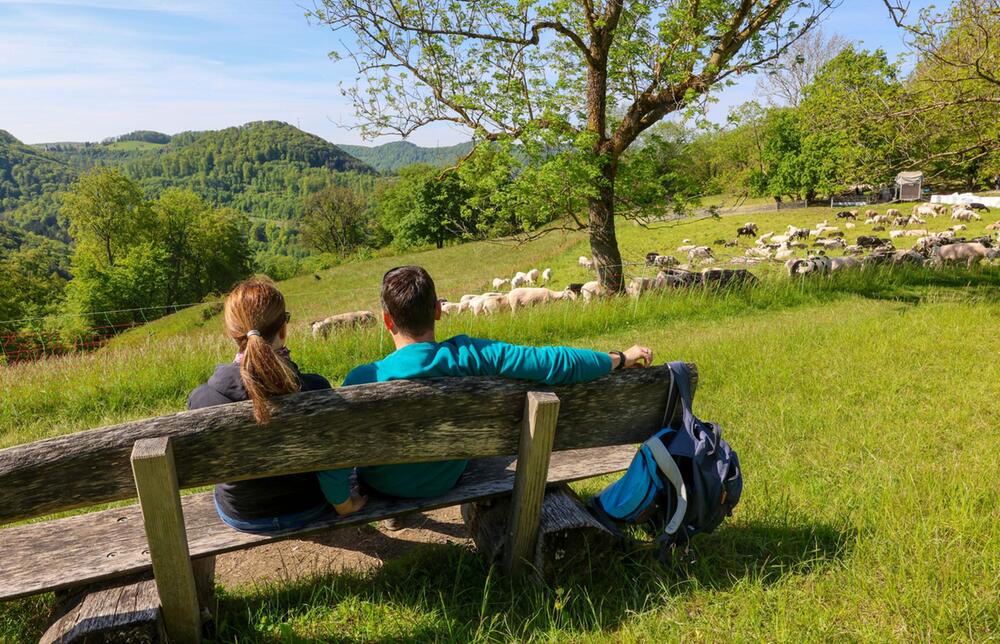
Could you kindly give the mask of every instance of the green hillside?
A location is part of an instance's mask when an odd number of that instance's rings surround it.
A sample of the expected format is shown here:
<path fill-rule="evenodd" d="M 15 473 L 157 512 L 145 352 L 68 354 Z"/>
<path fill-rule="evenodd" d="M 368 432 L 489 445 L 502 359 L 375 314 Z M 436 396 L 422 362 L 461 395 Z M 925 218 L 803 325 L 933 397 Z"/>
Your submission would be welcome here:
<path fill-rule="evenodd" d="M 552 586 L 504 580 L 467 546 L 420 542 L 403 556 L 356 571 L 323 566 L 314 578 L 285 575 L 267 583 L 240 586 L 223 576 L 216 641 L 403 641 L 416 630 L 427 641 L 837 641 L 990 640 L 1000 622 L 997 598 L 999 508 L 994 488 L 971 480 L 969 472 L 989 471 L 1000 446 L 990 403 L 1000 395 L 1000 366 L 994 360 L 958 359 L 994 342 L 1000 272 L 994 265 L 977 269 L 856 271 L 822 279 L 789 280 L 777 264 L 754 267 L 763 282 L 751 289 L 670 291 L 636 300 L 621 298 L 593 303 L 569 302 L 487 317 L 455 315 L 441 321 L 440 337 L 461 333 L 522 343 L 620 349 L 637 342 L 652 346 L 655 359 L 697 362 L 701 375 L 696 402 L 698 415 L 720 423 L 741 459 L 747 486 L 737 511 L 716 532 L 695 539 L 696 560 L 663 569 L 651 556 L 604 554 L 579 578 Z M 223 336 L 218 310 L 205 303 L 123 335 L 102 351 L 0 368 L 0 446 L 183 410 L 188 392 L 233 355 L 232 343 Z M 553 267 L 555 288 L 591 277 L 575 260 L 588 252 L 584 235 L 556 233 L 522 245 L 480 242 L 348 264 L 281 283 L 292 317 L 288 346 L 301 368 L 339 382 L 351 367 L 384 356 L 393 346 L 384 331 L 374 328 L 312 338 L 307 324 L 313 317 L 377 306 L 379 279 L 386 268 L 410 262 L 426 265 L 449 300 L 489 288 L 490 279 L 533 267 Z M 727 237 L 748 218 L 767 230 L 813 225 L 833 214 L 826 207 L 640 227 L 621 221 L 617 231 L 630 276 L 649 275 L 642 254 Z M 0 604 L 0 641 L 36 642 L 55 602 L 49 597 Z M 411 532 L 383 533 L 367 525 L 350 542 L 410 539 Z M 583 495 L 594 494 L 608 478 L 575 485 Z M 927 225 L 938 231 L 952 222 L 938 217 Z M 970 223 L 970 236 L 983 232 L 986 221 Z M 717 248 L 721 259 L 744 250 Z M 849 235 L 872 234 L 861 222 Z M 439 529 L 462 531 L 458 522 Z"/>
<path fill-rule="evenodd" d="M 169 143 L 156 150 L 144 152 L 123 163 L 124 172 L 138 180 L 148 195 L 155 195 L 170 187 L 190 188 L 215 206 L 230 206 L 256 217 L 271 219 L 294 219 L 301 215 L 303 197 L 329 184 L 341 182 L 369 187 L 374 180 L 375 170 L 329 142 L 284 123 L 269 121 L 251 123 L 218 131 L 186 132 L 174 135 Z"/>
<path fill-rule="evenodd" d="M 76 170 L 59 157 L 24 144 L 8 132 L 0 129 L 0 213 L 8 212 L 37 198 L 64 189 L 76 178 Z"/>
<path fill-rule="evenodd" d="M 451 165 L 460 158 L 468 154 L 473 148 L 473 143 L 469 142 L 445 147 L 421 147 L 407 141 L 397 141 L 375 146 L 339 145 L 338 147 L 383 173 L 388 174 L 395 174 L 400 168 L 416 163 L 424 163 L 437 166 L 444 166 Z"/>

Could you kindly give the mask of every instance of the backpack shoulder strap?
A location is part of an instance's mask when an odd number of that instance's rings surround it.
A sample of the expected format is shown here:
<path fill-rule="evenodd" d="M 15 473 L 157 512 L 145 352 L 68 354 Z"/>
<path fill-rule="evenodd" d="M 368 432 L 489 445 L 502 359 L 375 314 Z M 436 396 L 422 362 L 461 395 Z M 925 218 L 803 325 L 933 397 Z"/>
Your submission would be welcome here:
<path fill-rule="evenodd" d="M 683 408 L 683 421 L 685 427 L 691 427 L 694 423 L 694 418 L 692 409 L 693 399 L 691 388 L 691 380 L 690 371 L 686 363 L 681 361 L 667 363 L 672 375 L 672 383 L 676 388 L 678 394 Z M 673 386 L 671 396 L 673 398 Z"/>
<path fill-rule="evenodd" d="M 676 510 L 664 529 L 665 534 L 672 536 L 677 532 L 684 517 L 687 509 L 687 490 L 680 471 L 673 458 L 658 435 L 646 441 L 645 445 L 650 451 L 659 468 L 671 483 L 676 491 L 677 499 Z"/>

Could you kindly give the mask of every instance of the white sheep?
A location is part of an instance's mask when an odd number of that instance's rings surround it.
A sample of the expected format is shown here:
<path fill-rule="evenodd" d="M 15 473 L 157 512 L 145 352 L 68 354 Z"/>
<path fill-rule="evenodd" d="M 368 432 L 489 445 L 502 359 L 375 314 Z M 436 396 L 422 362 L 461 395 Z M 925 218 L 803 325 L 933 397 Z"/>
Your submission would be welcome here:
<path fill-rule="evenodd" d="M 508 278 L 494 278 L 492 281 L 492 286 L 495 291 L 499 290 L 501 288 L 505 285 L 510 284 L 511 280 Z"/>
<path fill-rule="evenodd" d="M 511 279 L 510 284 L 512 290 L 524 286 L 526 283 L 526 276 L 522 273 L 518 273 Z"/>
<path fill-rule="evenodd" d="M 690 252 L 690 251 L 698 246 L 695 245 L 688 244 L 680 246 L 676 249 L 678 251 L 676 252 L 686 253 Z"/>
<path fill-rule="evenodd" d="M 697 246 L 692 248 L 688 251 L 689 263 L 699 259 L 710 259 L 714 258 L 711 248 L 707 246 Z"/>
<path fill-rule="evenodd" d="M 467 306 L 462 303 L 456 303 L 444 301 L 441 304 L 442 315 L 450 315 L 454 313 L 458 313 L 464 311 Z"/>
<path fill-rule="evenodd" d="M 548 302 L 567 299 L 572 300 L 576 299 L 576 294 L 572 290 L 566 289 L 562 291 L 557 291 L 543 287 L 521 287 L 523 288 L 514 289 L 507 294 L 508 307 L 512 312 L 516 312 L 520 308 L 522 308 Z"/>
<path fill-rule="evenodd" d="M 844 256 L 842 257 L 835 257 L 830 259 L 830 271 L 834 272 L 847 269 L 860 268 L 862 267 L 862 263 L 855 257 L 849 256 Z"/>
<path fill-rule="evenodd" d="M 900 210 L 895 208 L 889 208 L 884 215 L 888 218 L 893 218 L 900 217 L 902 214 Z"/>
<path fill-rule="evenodd" d="M 964 224 L 958 224 L 952 226 L 947 229 L 954 232 L 958 232 L 967 230 L 969 228 Z M 989 225 L 986 230 L 992 230 Z"/>
<path fill-rule="evenodd" d="M 474 315 L 478 316 L 482 314 L 492 314 L 510 308 L 505 294 L 491 293 L 482 295 L 474 299 L 469 302 L 469 308 Z"/>
<path fill-rule="evenodd" d="M 932 261 L 936 266 L 944 263 L 963 262 L 970 267 L 984 259 L 994 259 L 1000 254 L 998 250 L 989 248 L 979 243 L 957 243 L 936 247 L 933 252 Z"/>
<path fill-rule="evenodd" d="M 593 270 L 594 266 L 593 261 L 585 256 L 580 256 L 578 260 L 578 264 L 582 267 L 588 270 Z"/>
<path fill-rule="evenodd" d="M 547 284 L 551 281 L 553 272 L 551 268 L 547 268 L 542 271 L 541 278 L 543 284 Z"/>
<path fill-rule="evenodd" d="M 963 221 L 981 220 L 981 217 L 971 209 L 963 208 L 953 210 L 951 217 L 952 220 Z"/>
<path fill-rule="evenodd" d="M 845 229 L 854 229 L 856 226 L 856 224 L 852 222 L 848 222 L 844 224 Z"/>
<path fill-rule="evenodd" d="M 329 336 L 331 330 L 345 328 L 356 328 L 375 325 L 377 319 L 375 315 L 372 311 L 362 310 L 330 316 L 324 319 L 315 321 L 311 324 L 312 334 L 314 338 L 325 338 Z"/>
<path fill-rule="evenodd" d="M 539 278 L 541 272 L 537 269 L 530 269 L 525 275 L 527 285 L 528 284 L 534 284 Z"/>
<path fill-rule="evenodd" d="M 899 238 L 903 237 L 906 233 L 906 231 L 902 230 L 893 230 L 889 231 L 890 238 Z"/>
<path fill-rule="evenodd" d="M 593 280 L 595 281 L 590 281 L 582 285 L 580 292 L 585 303 L 589 302 L 593 299 L 601 297 L 605 294 L 604 290 L 601 286 L 599 281 Z"/>

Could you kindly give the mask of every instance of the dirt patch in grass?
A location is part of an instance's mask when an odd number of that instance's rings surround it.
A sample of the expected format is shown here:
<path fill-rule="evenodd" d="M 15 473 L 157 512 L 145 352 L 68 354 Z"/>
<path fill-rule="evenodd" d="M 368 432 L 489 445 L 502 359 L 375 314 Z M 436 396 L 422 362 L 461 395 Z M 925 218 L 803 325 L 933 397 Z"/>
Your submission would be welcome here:
<path fill-rule="evenodd" d="M 363 572 L 380 567 L 384 561 L 397 557 L 422 544 L 470 544 L 458 506 L 411 515 L 402 521 L 406 527 L 393 531 L 378 524 L 336 529 L 315 534 L 308 539 L 282 541 L 221 555 L 216 559 L 216 583 L 229 588 L 291 580 L 345 571 Z"/>

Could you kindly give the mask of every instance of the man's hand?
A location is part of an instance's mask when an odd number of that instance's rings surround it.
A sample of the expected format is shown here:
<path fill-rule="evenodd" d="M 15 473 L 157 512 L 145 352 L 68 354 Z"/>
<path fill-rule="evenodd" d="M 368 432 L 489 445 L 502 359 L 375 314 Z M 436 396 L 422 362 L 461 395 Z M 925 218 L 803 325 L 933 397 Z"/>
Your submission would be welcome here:
<path fill-rule="evenodd" d="M 334 507 L 338 515 L 342 516 L 356 512 L 363 508 L 367 502 L 368 498 L 367 496 L 363 496 L 352 490 L 350 498 L 346 501 L 340 504 L 335 504 Z"/>
<path fill-rule="evenodd" d="M 653 357 L 651 349 L 637 345 L 634 346 L 623 352 L 611 352 L 612 364 L 612 369 L 625 368 L 643 368 L 651 365 Z M 624 357 L 624 365 L 621 364 L 621 357 Z"/>
<path fill-rule="evenodd" d="M 651 348 L 635 345 L 623 352 L 625 357 L 625 363 L 624 368 L 644 368 L 652 364 L 653 354 Z"/>

